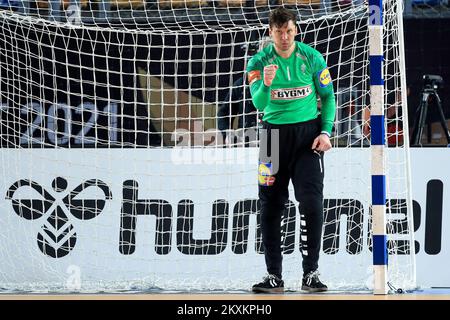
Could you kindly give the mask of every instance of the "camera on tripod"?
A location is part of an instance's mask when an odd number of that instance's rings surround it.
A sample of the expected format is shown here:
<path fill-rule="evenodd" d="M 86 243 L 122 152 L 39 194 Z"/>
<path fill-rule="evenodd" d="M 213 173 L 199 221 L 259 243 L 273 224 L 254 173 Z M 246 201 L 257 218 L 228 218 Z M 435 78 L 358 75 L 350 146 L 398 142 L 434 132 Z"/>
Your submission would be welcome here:
<path fill-rule="evenodd" d="M 416 113 L 411 142 L 411 146 L 421 146 L 421 138 L 424 126 L 428 121 L 428 139 L 430 142 L 431 130 L 431 122 L 427 116 L 429 111 L 438 115 L 438 117 L 447 140 L 448 145 L 450 148 L 450 134 L 442 108 L 442 102 L 437 92 L 437 90 L 443 87 L 443 78 L 438 75 L 423 75 L 423 88 L 421 94 L 421 101 Z"/>
<path fill-rule="evenodd" d="M 437 90 L 443 88 L 444 82 L 442 77 L 438 75 L 423 75 L 423 84 L 424 88 Z"/>

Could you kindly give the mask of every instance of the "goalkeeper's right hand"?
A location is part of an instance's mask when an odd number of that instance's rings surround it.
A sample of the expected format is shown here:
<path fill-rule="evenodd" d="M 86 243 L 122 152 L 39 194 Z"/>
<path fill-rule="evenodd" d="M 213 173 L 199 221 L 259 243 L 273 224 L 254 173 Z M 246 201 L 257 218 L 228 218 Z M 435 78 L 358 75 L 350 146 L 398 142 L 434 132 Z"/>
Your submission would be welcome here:
<path fill-rule="evenodd" d="M 264 69 L 264 82 L 265 86 L 270 87 L 276 74 L 277 68 L 278 70 L 278 65 L 276 65 L 270 64 L 272 65 L 265 66 Z"/>

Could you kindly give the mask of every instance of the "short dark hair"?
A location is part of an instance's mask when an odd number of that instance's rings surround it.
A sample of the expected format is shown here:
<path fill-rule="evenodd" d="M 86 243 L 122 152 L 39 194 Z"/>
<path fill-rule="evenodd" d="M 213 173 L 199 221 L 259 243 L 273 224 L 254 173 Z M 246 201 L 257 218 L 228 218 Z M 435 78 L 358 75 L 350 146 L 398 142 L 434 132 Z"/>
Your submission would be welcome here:
<path fill-rule="evenodd" d="M 275 26 L 280 28 L 291 20 L 292 20 L 294 24 L 296 24 L 297 16 L 295 13 L 283 7 L 279 7 L 274 10 L 270 12 L 269 19 L 269 27 L 271 27 Z"/>

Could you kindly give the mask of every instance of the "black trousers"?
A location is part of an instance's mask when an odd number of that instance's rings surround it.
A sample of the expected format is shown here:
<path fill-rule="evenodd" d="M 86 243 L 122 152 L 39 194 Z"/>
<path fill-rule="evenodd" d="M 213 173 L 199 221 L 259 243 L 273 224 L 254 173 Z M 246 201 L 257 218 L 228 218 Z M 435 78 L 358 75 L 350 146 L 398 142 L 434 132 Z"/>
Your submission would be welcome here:
<path fill-rule="evenodd" d="M 265 259 L 268 273 L 273 274 L 281 278 L 282 274 L 281 229 L 281 219 L 289 196 L 288 191 L 288 186 L 291 179 L 295 190 L 295 198 L 299 202 L 301 241 L 302 265 L 304 274 L 317 269 L 321 244 L 321 238 L 323 222 L 323 182 L 324 174 L 323 153 L 311 149 L 314 140 L 321 132 L 321 122 L 319 118 L 311 121 L 284 125 L 263 124 L 263 132 L 260 143 L 259 188 L 262 239 L 264 248 Z M 279 148 L 278 157 L 270 152 L 273 143 L 278 143 L 274 140 L 278 140 Z M 264 153 L 268 154 L 270 160 L 269 165 Z M 276 137 L 275 130 L 278 130 L 278 139 Z M 278 166 L 273 161 L 279 161 Z"/>

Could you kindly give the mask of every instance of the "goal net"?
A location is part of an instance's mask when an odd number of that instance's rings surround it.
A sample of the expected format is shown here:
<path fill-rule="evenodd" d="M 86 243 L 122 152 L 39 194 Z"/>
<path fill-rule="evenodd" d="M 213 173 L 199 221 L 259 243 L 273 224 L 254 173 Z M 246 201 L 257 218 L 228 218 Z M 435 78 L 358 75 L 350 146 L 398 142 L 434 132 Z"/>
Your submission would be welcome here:
<path fill-rule="evenodd" d="M 371 226 L 371 189 L 369 46 L 368 25 L 369 3 L 360 1 L 266 0 L 161 0 L 154 2 L 139 0 L 90 1 L 19 1 L 3 4 L 0 11 L 0 145 L 0 210 L 0 289 L 5 291 L 72 292 L 175 290 L 247 290 L 266 273 L 261 238 L 257 184 L 258 131 L 260 114 L 252 108 L 245 82 L 245 65 L 252 54 L 266 42 L 269 11 L 281 5 L 296 11 L 300 20 L 298 38 L 323 53 L 331 72 L 336 93 L 337 111 L 332 142 L 334 147 L 325 157 L 324 223 L 320 270 L 324 281 L 332 290 L 371 290 L 373 286 Z M 385 155 L 387 182 L 387 225 L 389 256 L 389 281 L 394 287 L 406 289 L 415 286 L 413 225 L 409 175 L 408 134 L 401 11 L 401 2 L 389 0 L 385 2 L 384 29 L 385 125 L 388 145 Z M 298 290 L 301 285 L 300 222 L 297 204 L 290 185 L 291 196 L 282 220 L 283 277 L 288 288 Z"/>

